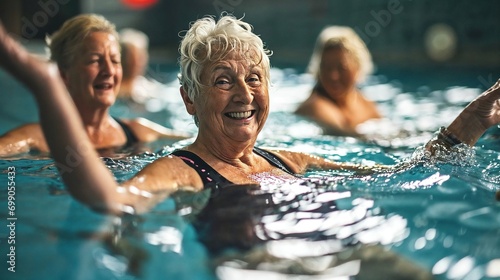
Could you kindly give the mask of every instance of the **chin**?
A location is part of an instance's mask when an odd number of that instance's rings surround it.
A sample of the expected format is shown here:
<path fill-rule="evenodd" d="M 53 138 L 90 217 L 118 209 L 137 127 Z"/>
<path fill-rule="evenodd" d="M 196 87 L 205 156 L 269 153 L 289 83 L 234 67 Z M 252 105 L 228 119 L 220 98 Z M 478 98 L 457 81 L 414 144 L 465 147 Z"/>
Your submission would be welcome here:
<path fill-rule="evenodd" d="M 99 98 L 98 102 L 104 107 L 109 107 L 113 105 L 115 103 L 116 99 L 115 97 L 111 98 L 109 97 L 105 97 L 107 98 Z"/>

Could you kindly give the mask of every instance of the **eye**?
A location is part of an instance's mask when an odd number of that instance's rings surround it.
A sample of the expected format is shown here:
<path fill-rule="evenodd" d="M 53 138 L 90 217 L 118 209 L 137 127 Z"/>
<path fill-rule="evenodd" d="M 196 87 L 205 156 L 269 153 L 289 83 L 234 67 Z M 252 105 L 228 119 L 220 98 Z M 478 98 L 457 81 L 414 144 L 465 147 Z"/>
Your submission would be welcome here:
<path fill-rule="evenodd" d="M 247 78 L 247 82 L 250 86 L 255 87 L 260 86 L 261 84 L 261 80 L 260 76 L 256 74 L 252 74 Z"/>
<path fill-rule="evenodd" d="M 338 69 L 344 71 L 348 69 L 347 65 L 343 64 L 340 64 L 338 67 Z"/>
<path fill-rule="evenodd" d="M 224 77 L 220 77 L 222 78 L 218 78 L 215 82 L 215 85 L 216 87 L 221 89 L 226 90 L 230 89 L 233 85 L 230 80 Z"/>

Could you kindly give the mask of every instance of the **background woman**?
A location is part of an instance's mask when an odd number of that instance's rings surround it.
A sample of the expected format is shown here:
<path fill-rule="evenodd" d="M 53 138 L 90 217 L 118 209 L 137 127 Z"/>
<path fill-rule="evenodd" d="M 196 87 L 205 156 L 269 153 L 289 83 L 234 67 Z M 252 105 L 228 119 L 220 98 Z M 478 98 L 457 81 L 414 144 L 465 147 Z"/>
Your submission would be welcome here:
<path fill-rule="evenodd" d="M 315 76 L 316 83 L 310 95 L 296 110 L 297 114 L 310 118 L 322 126 L 326 134 L 353 136 L 359 135 L 356 129 L 358 125 L 368 120 L 381 117 L 375 103 L 365 98 L 357 87 L 358 83 L 362 82 L 373 70 L 373 66 L 370 53 L 362 40 L 351 28 L 342 26 L 329 26 L 322 30 L 318 37 L 308 68 L 309 72 Z"/>
<path fill-rule="evenodd" d="M 51 55 L 50 59 L 57 63 L 59 73 L 77 109 L 81 120 L 78 126 L 83 124 L 83 128 L 94 147 L 100 149 L 115 147 L 127 147 L 139 142 L 155 141 L 162 137 L 166 137 L 174 139 L 183 139 L 187 136 L 176 132 L 143 118 L 128 120 L 120 120 L 109 115 L 109 109 L 114 103 L 121 85 L 122 77 L 121 57 L 118 36 L 114 25 L 101 16 L 90 14 L 84 14 L 73 18 L 64 23 L 60 30 L 54 33 L 48 41 Z M 0 157 L 35 150 L 43 152 L 48 152 L 49 148 L 39 123 L 24 125 L 8 132 L 0 138 Z M 66 116 L 61 116 L 63 122 Z"/>

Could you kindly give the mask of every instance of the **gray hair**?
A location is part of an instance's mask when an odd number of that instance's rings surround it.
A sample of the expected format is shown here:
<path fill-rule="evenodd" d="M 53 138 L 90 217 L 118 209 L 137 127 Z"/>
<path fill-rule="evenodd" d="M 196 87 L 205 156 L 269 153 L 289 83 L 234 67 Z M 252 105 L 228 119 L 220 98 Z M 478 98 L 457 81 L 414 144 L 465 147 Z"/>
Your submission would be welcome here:
<path fill-rule="evenodd" d="M 199 95 L 202 89 L 201 75 L 205 66 L 209 63 L 222 60 L 225 56 L 234 51 L 238 52 L 245 57 L 254 60 L 257 58 L 258 63 L 262 65 L 267 83 L 270 81 L 270 62 L 269 57 L 272 53 L 265 48 L 263 42 L 260 37 L 253 33 L 251 25 L 230 15 L 222 16 L 217 22 L 213 18 L 208 16 L 198 20 L 191 24 L 190 28 L 183 37 L 182 41 L 179 48 L 180 56 L 179 62 L 180 68 L 179 81 L 191 100 L 195 100 Z"/>
<path fill-rule="evenodd" d="M 308 66 L 308 72 L 312 74 L 317 78 L 319 74 L 322 54 L 326 48 L 338 47 L 344 50 L 352 57 L 359 67 L 359 70 L 357 82 L 361 82 L 365 80 L 368 75 L 371 74 L 374 68 L 371 55 L 365 44 L 352 28 L 343 26 L 329 26 L 324 28 L 318 36 L 315 47 Z"/>

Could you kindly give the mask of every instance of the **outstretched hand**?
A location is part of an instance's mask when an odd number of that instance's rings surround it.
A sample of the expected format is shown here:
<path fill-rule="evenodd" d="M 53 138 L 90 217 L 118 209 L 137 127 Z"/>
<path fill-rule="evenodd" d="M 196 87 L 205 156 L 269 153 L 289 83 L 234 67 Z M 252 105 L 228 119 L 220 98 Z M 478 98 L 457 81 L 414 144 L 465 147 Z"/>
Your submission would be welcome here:
<path fill-rule="evenodd" d="M 500 123 L 500 78 L 496 83 L 477 98 L 468 106 L 472 109 L 476 111 L 477 116 L 485 129 L 497 124 Z"/>
<path fill-rule="evenodd" d="M 460 140 L 464 143 L 473 146 L 486 130 L 492 126 L 500 123 L 500 79 L 494 85 L 472 101 L 449 126 L 448 130 Z"/>

